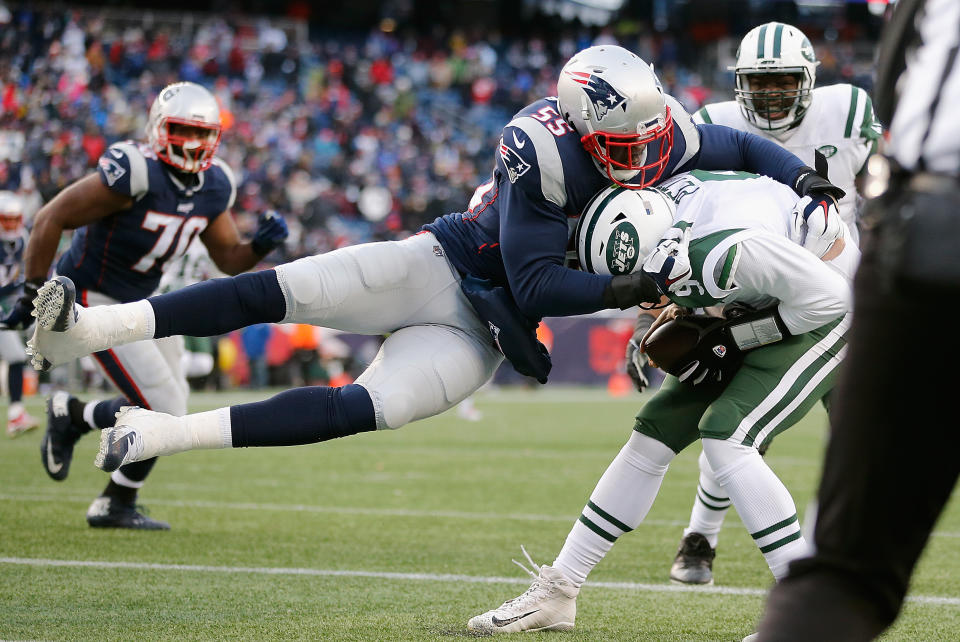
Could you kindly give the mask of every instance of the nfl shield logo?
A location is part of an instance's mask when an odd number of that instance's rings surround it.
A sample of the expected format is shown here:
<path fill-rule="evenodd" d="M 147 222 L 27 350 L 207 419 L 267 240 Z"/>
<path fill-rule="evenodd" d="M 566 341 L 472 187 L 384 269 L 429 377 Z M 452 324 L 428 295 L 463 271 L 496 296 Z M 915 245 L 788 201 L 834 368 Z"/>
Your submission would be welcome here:
<path fill-rule="evenodd" d="M 715 345 L 712 350 L 717 357 L 721 358 L 725 357 L 727 350 L 724 345 Z"/>

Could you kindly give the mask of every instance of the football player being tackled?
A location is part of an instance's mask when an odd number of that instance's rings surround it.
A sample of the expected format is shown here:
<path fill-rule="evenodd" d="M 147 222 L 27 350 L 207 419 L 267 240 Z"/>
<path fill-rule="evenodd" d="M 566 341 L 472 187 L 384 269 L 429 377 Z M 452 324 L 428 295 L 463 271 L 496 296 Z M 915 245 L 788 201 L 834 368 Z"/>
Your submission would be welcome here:
<path fill-rule="evenodd" d="M 875 118 L 870 97 L 864 90 L 848 84 L 815 87 L 817 60 L 809 40 L 799 29 L 782 23 L 772 22 L 754 28 L 747 33 L 740 44 L 734 70 L 736 79 L 735 100 L 706 105 L 693 115 L 694 122 L 723 125 L 756 134 L 782 146 L 812 166 L 823 166 L 822 172 L 847 193 L 836 205 L 840 216 L 847 226 L 845 242 L 858 244 L 858 201 L 856 180 L 877 144 L 881 130 Z M 701 454 L 698 460 L 700 474 L 688 525 L 685 529 L 669 574 L 671 581 L 688 584 L 709 584 L 713 582 L 713 564 L 722 525 L 730 506 L 730 500 Z M 645 358 L 636 348 L 650 324 L 650 316 L 638 316 L 638 324 L 627 355 L 629 373 L 639 389 L 647 385 L 640 380 Z"/>
<path fill-rule="evenodd" d="M 530 571 L 536 579 L 524 594 L 470 620 L 469 630 L 488 633 L 574 628 L 578 588 L 619 538 L 639 526 L 654 502 L 671 459 L 699 438 L 708 461 L 776 578 L 784 577 L 789 562 L 807 552 L 792 496 L 760 455 L 757 449 L 800 419 L 829 392 L 843 354 L 851 307 L 850 280 L 860 256 L 855 244 L 844 244 L 845 225 L 815 230 L 801 223 L 822 206 L 764 177 L 744 173 L 694 171 L 638 192 L 614 186 L 599 193 L 581 219 L 576 236 L 582 266 L 602 274 L 640 270 L 653 276 L 672 303 L 662 314 L 682 319 L 651 333 L 651 358 L 669 373 L 659 391 L 641 408 L 626 444 L 603 474 L 553 563 Z M 721 316 L 692 315 L 688 311 L 708 308 Z"/>
<path fill-rule="evenodd" d="M 25 252 L 25 283 L 22 296 L 3 321 L 7 327 L 25 329 L 33 323 L 33 298 L 47 276 L 64 231 L 75 230 L 69 247 L 56 263 L 56 272 L 73 280 L 82 304 L 93 307 L 142 299 L 157 290 L 164 267 L 181 256 L 198 236 L 221 271 L 234 275 L 252 268 L 287 237 L 287 225 L 277 213 L 262 213 L 252 240 L 243 242 L 230 211 L 237 191 L 231 168 L 215 156 L 221 137 L 220 109 L 214 96 L 202 86 L 186 81 L 163 87 L 151 106 L 146 126 L 147 142 L 124 141 L 112 144 L 99 159 L 97 171 L 69 185 L 39 210 Z M 186 414 L 189 388 L 180 364 L 184 344 L 180 336 L 144 341 L 93 354 L 97 366 L 122 394 L 111 400 L 83 402 L 66 391 L 56 391 L 47 402 L 47 428 L 41 443 L 41 462 L 50 478 L 61 482 L 68 476 L 75 444 L 85 432 L 113 426 L 118 408 L 131 404 L 176 415 Z M 136 496 L 156 460 L 147 460 L 114 470 L 105 489 L 86 511 L 90 526 L 158 530 L 170 528 L 166 523 L 147 516 L 136 507 Z"/>
<path fill-rule="evenodd" d="M 144 459 L 193 449 L 310 444 L 373 430 L 394 429 L 453 407 L 487 382 L 506 355 L 516 369 L 545 383 L 551 364 L 534 331 L 541 317 L 582 314 L 608 308 L 625 309 L 661 299 L 656 283 L 643 273 L 596 274 L 564 266 L 574 222 L 592 196 L 612 182 L 636 191 L 693 168 L 742 168 L 761 172 L 819 200 L 843 193 L 787 151 L 758 137 L 714 125 L 694 125 L 677 100 L 665 94 L 650 66 L 621 47 L 599 46 L 581 51 L 566 63 L 558 80 L 558 97 L 543 98 L 524 108 L 504 127 L 491 180 L 478 187 L 467 211 L 442 216 L 408 239 L 351 246 L 247 275 L 210 281 L 134 303 L 95 308 L 74 307 L 72 284 L 62 278 L 46 283 L 36 299 L 37 327 L 30 343 L 35 366 L 45 367 L 113 346 L 174 335 L 213 336 L 259 322 L 306 323 L 372 335 L 388 334 L 374 360 L 354 383 L 340 387 L 305 387 L 285 391 L 267 400 L 180 417 L 144 409 L 121 411 L 116 428 L 103 432 L 97 464 L 107 470 Z"/>

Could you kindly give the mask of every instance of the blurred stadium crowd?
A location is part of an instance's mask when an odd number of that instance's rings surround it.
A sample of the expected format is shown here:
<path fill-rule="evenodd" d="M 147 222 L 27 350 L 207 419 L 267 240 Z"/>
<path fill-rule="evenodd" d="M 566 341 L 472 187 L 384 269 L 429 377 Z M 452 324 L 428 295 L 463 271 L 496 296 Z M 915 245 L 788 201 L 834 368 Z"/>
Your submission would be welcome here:
<path fill-rule="evenodd" d="M 287 214 L 293 233 L 285 253 L 270 258 L 284 260 L 358 242 L 402 236 L 436 216 L 464 209 L 473 190 L 491 172 L 496 136 L 512 114 L 534 99 L 554 93 L 558 68 L 577 49 L 604 41 L 617 42 L 653 62 L 666 88 L 692 111 L 708 101 L 730 99 L 734 77 L 728 71 L 740 34 L 691 33 L 689 38 L 655 30 L 647 22 L 628 20 L 606 27 L 570 27 L 550 38 L 510 39 L 493 31 L 434 28 L 426 33 L 397 28 L 388 20 L 365 32 L 318 33 L 297 17 L 146 12 L 84 7 L 68 11 L 28 5 L 0 10 L 0 189 L 21 189 L 34 210 L 69 183 L 92 170 L 101 152 L 116 139 L 141 138 L 149 105 L 161 87 L 176 80 L 191 80 L 212 88 L 222 105 L 226 128 L 219 154 L 235 170 L 240 187 L 235 212 L 242 229 L 251 229 L 256 213 L 271 207 Z M 854 27 L 810 31 L 821 62 L 817 83 L 851 82 L 869 89 L 872 47 Z"/>
<path fill-rule="evenodd" d="M 115 140 L 142 138 L 149 106 L 161 87 L 178 80 L 195 81 L 213 90 L 221 105 L 225 131 L 218 154 L 236 173 L 239 190 L 234 212 L 241 230 L 252 231 L 257 214 L 268 208 L 284 212 L 292 232 L 285 249 L 269 255 L 270 262 L 281 262 L 355 243 L 404 237 L 437 216 L 465 209 L 475 187 L 488 179 L 498 133 L 515 112 L 539 97 L 554 94 L 559 67 L 577 50 L 603 42 L 617 42 L 653 63 L 666 89 L 692 112 L 706 102 L 732 99 L 734 56 L 741 34 L 732 24 L 701 15 L 687 25 L 657 26 L 656 15 L 647 20 L 624 17 L 604 27 L 552 21 L 519 38 L 492 27 L 414 26 L 386 18 L 363 30 L 318 27 L 303 4 L 287 3 L 280 15 L 140 10 L 114 8 L 0 4 L 0 189 L 18 190 L 26 199 L 28 217 L 66 185 L 93 170 L 101 153 Z M 375 352 L 376 344 L 360 347 L 331 343 L 318 363 L 316 345 L 303 350 L 288 335 L 253 333 L 230 338 L 239 359 L 217 364 L 225 371 L 239 364 L 232 382 L 287 384 L 289 379 L 326 380 L 349 362 L 350 351 Z M 814 42 L 819 60 L 818 85 L 848 81 L 870 90 L 874 43 L 856 21 L 822 20 L 803 27 Z M 269 377 L 255 357 L 257 353 L 272 364 Z M 745 31 L 752 27 L 751 16 L 739 15 Z M 316 368 L 331 363 L 334 373 Z"/>

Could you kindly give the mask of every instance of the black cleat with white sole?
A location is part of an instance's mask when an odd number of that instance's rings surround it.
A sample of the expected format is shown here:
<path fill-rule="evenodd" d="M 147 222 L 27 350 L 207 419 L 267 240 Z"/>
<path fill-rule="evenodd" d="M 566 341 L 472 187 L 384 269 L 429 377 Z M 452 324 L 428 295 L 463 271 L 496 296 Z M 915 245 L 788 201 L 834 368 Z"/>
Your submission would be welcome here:
<path fill-rule="evenodd" d="M 58 391 L 49 398 L 46 405 L 47 427 L 40 446 L 42 463 L 47 474 L 56 481 L 64 481 L 68 475 L 75 445 L 82 435 L 89 430 L 76 426 L 71 420 L 68 407 L 71 396 L 67 391 Z"/>
<path fill-rule="evenodd" d="M 146 513 L 146 509 L 133 503 L 124 502 L 114 497 L 102 496 L 96 498 L 87 511 L 86 518 L 89 525 L 96 528 L 120 528 L 140 530 L 169 530 L 170 526 L 168 523 L 150 518 Z"/>
<path fill-rule="evenodd" d="M 674 583 L 692 585 L 709 585 L 713 584 L 712 564 L 716 554 L 716 550 L 709 543 L 705 536 L 699 533 L 691 532 L 682 539 L 670 572 L 670 580 Z"/>

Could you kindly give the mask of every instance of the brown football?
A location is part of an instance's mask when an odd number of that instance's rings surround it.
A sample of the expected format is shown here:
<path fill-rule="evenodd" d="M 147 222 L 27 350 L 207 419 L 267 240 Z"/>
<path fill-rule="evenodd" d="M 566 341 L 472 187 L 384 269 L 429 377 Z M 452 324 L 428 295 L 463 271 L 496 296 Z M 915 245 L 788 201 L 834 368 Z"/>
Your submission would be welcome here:
<path fill-rule="evenodd" d="M 678 374 L 679 367 L 687 362 L 684 358 L 696 347 L 700 336 L 700 331 L 696 324 L 686 321 L 681 317 L 666 322 L 654 330 L 652 334 L 645 341 L 645 350 L 651 361 L 664 371 L 674 375 Z"/>

